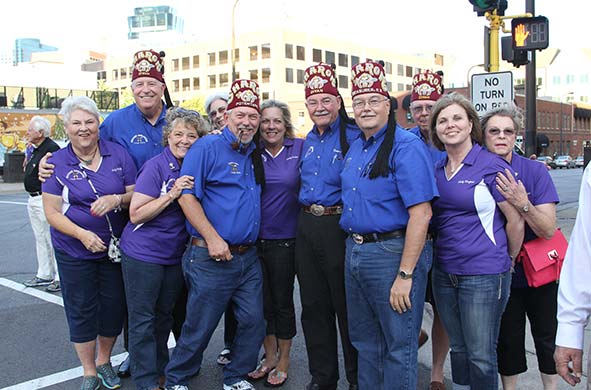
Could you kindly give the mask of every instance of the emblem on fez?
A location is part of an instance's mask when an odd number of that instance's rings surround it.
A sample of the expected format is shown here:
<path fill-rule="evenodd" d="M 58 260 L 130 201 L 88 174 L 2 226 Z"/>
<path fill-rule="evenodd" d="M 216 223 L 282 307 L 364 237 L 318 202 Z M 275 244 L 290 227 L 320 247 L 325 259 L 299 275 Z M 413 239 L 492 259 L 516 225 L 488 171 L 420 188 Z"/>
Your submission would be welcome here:
<path fill-rule="evenodd" d="M 238 94 L 239 99 L 245 102 L 249 103 L 253 103 L 256 101 L 257 97 L 251 90 L 246 90 Z"/>
<path fill-rule="evenodd" d="M 354 81 L 354 82 L 358 88 L 368 88 L 372 86 L 372 85 L 379 80 L 372 76 L 368 73 L 364 73 L 357 77 Z"/>
<path fill-rule="evenodd" d="M 420 96 L 430 96 L 433 91 L 435 91 L 435 88 L 434 88 L 429 85 L 425 83 L 415 87 L 415 92 Z"/>
<path fill-rule="evenodd" d="M 328 84 L 328 80 L 322 78 L 318 76 L 314 76 L 313 78 L 309 80 L 308 85 L 309 88 L 312 89 L 322 89 L 327 82 Z"/>
<path fill-rule="evenodd" d="M 145 59 L 142 59 L 141 61 L 136 64 L 136 69 L 140 72 L 149 73 L 152 68 L 154 68 L 154 65 Z"/>

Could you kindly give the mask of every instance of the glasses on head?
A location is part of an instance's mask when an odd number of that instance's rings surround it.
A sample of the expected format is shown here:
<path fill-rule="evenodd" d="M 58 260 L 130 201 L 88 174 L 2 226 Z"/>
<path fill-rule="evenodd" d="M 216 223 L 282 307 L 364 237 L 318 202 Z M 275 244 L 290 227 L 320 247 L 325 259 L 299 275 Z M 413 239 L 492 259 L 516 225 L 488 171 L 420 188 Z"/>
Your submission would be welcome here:
<path fill-rule="evenodd" d="M 321 105 L 324 107 L 326 107 L 334 103 L 335 99 L 328 98 L 324 98 L 319 101 L 317 100 L 310 100 L 306 101 L 307 106 L 312 109 L 314 109 Z"/>
<path fill-rule="evenodd" d="M 413 114 L 420 114 L 424 111 L 423 110 L 427 112 L 427 114 L 430 114 L 432 112 L 433 106 L 432 104 L 427 104 L 423 105 L 420 105 L 412 106 L 410 109 Z"/>
<path fill-rule="evenodd" d="M 187 109 L 180 107 L 176 107 L 175 106 L 174 111 L 179 113 L 183 115 L 194 115 L 198 117 L 201 117 L 201 114 L 198 112 L 193 110 Z"/>
<path fill-rule="evenodd" d="M 366 101 L 367 100 L 359 99 L 353 100 L 352 105 L 353 109 L 358 110 L 363 109 L 367 104 L 371 108 L 376 108 L 379 104 L 388 100 L 387 98 L 383 98 L 379 97 L 375 96 L 377 97 L 373 97 Z"/>
<path fill-rule="evenodd" d="M 208 113 L 208 116 L 212 119 L 216 117 L 217 115 L 221 115 L 220 116 L 224 114 L 226 110 L 226 106 L 220 106 L 217 110 L 213 110 Z"/>
<path fill-rule="evenodd" d="M 516 133 L 515 129 L 506 129 L 490 128 L 492 129 L 488 129 L 488 133 L 493 136 L 497 136 L 501 134 L 502 132 L 505 136 L 509 137 L 514 136 Z"/>

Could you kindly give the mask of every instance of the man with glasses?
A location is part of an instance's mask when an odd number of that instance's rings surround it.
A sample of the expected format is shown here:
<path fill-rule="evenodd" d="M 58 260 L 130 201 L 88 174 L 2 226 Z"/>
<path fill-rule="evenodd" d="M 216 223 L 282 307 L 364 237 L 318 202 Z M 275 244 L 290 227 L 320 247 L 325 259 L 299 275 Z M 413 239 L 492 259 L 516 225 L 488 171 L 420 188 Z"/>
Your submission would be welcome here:
<path fill-rule="evenodd" d="M 340 334 L 345 364 L 346 376 L 351 389 L 357 389 L 357 353 L 349 341 L 344 285 L 344 234 L 337 223 L 342 213 L 340 174 L 344 163 L 345 148 L 359 135 L 359 129 L 348 121 L 346 114 L 340 116 L 339 111 L 345 112 L 337 89 L 336 78 L 333 68 L 327 64 L 322 63 L 307 68 L 304 75 L 306 106 L 314 126 L 305 139 L 301 161 L 301 182 L 299 200 L 303 207 L 298 218 L 296 238 L 296 271 L 300 288 L 302 311 L 301 318 L 312 379 L 306 390 L 335 390 L 339 379 L 338 364 L 338 334 Z"/>
<path fill-rule="evenodd" d="M 205 109 L 209 119 L 211 126 L 211 131 L 217 130 L 221 130 L 226 124 L 225 116 L 224 114 L 226 110 L 228 99 L 228 94 L 223 92 L 219 93 L 215 93 L 207 97 L 205 104 Z"/>
<path fill-rule="evenodd" d="M 431 200 L 438 196 L 434 175 L 433 164 L 424 143 L 412 134 L 396 128 L 395 111 L 386 88 L 385 72 L 381 64 L 371 61 L 352 66 L 352 104 L 356 121 L 363 134 L 351 145 L 341 174 L 343 207 L 340 225 L 347 235 L 345 263 L 345 282 L 351 341 L 359 354 L 359 387 L 363 389 L 415 389 L 417 385 L 417 366 L 418 338 L 422 319 L 427 275 L 433 260 L 423 249 L 431 216 Z"/>

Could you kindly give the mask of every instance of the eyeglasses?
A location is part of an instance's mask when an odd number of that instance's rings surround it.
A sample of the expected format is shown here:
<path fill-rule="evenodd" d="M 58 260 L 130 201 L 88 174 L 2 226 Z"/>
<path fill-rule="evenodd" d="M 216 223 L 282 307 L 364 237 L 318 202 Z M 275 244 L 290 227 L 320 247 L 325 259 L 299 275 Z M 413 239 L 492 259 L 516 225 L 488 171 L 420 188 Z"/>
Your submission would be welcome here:
<path fill-rule="evenodd" d="M 212 119 L 216 117 L 218 115 L 223 115 L 226 111 L 226 106 L 220 106 L 217 110 L 213 110 L 209 112 L 208 116 Z"/>
<path fill-rule="evenodd" d="M 186 116 L 191 115 L 197 116 L 197 117 L 201 118 L 201 114 L 198 112 L 193 110 L 187 109 L 180 107 L 175 107 L 173 110 L 176 112 Z"/>
<path fill-rule="evenodd" d="M 423 111 L 424 109 L 429 115 L 432 111 L 433 107 L 434 106 L 430 104 L 426 104 L 424 105 L 417 105 L 410 108 L 411 112 L 414 114 L 421 114 Z"/>
<path fill-rule="evenodd" d="M 324 98 L 319 101 L 315 100 L 310 100 L 306 101 L 306 104 L 309 108 L 314 109 L 321 105 L 324 107 L 330 106 L 332 104 L 336 102 L 336 99 L 326 98 Z"/>
<path fill-rule="evenodd" d="M 388 100 L 387 98 L 373 97 L 372 98 L 366 101 L 361 99 L 354 100 L 352 104 L 353 109 L 358 110 L 363 109 L 366 105 L 367 104 L 371 108 L 376 108 L 379 104 Z"/>
<path fill-rule="evenodd" d="M 495 136 L 499 136 L 502 132 L 505 136 L 510 137 L 514 136 L 516 133 L 515 129 L 509 129 L 511 128 L 501 130 L 501 129 L 496 128 L 492 128 L 487 131 L 490 135 Z"/>

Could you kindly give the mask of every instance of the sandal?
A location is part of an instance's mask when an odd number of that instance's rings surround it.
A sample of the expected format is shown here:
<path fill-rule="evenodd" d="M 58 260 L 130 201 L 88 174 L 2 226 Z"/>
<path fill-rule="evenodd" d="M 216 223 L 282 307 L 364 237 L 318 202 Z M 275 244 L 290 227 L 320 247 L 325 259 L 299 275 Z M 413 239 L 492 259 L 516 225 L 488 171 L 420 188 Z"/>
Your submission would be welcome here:
<path fill-rule="evenodd" d="M 220 353 L 216 361 L 220 365 L 224 365 L 224 366 L 231 362 L 231 350 L 227 348 L 224 348 Z"/>
<path fill-rule="evenodd" d="M 249 373 L 248 374 L 248 378 L 252 380 L 259 380 L 266 377 L 271 371 L 275 369 L 275 367 L 272 367 L 266 366 L 266 360 L 262 359 L 259 363 L 255 370 Z"/>
<path fill-rule="evenodd" d="M 288 379 L 288 374 L 284 371 L 280 371 L 276 369 L 273 369 L 268 375 L 266 380 L 264 384 L 265 387 L 274 388 L 280 387 L 284 385 Z M 280 382 L 273 383 L 268 380 L 270 379 L 278 379 L 279 381 Z"/>

